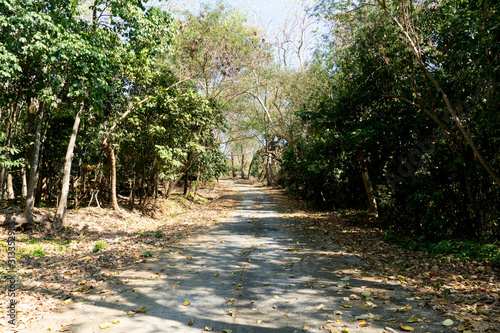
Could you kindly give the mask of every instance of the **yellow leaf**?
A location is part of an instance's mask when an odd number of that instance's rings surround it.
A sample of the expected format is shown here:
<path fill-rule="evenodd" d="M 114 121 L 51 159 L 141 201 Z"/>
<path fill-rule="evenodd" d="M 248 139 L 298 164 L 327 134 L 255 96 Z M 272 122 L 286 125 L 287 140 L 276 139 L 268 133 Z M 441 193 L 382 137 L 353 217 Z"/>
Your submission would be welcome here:
<path fill-rule="evenodd" d="M 303 328 L 303 331 L 306 331 L 310 329 L 310 326 L 305 325 Z"/>
<path fill-rule="evenodd" d="M 400 324 L 401 329 L 405 331 L 414 331 L 414 328 L 409 326 L 405 326 L 402 324 Z"/>
<path fill-rule="evenodd" d="M 207 331 L 211 331 L 214 329 L 211 327 L 205 326 L 204 330 L 205 329 Z"/>
<path fill-rule="evenodd" d="M 182 304 L 185 306 L 189 306 L 191 303 L 188 301 L 186 301 Z"/>
<path fill-rule="evenodd" d="M 194 323 L 193 319 L 190 319 L 188 323 L 188 325 L 192 326 Z"/>
<path fill-rule="evenodd" d="M 351 308 L 352 306 L 350 303 L 346 302 L 345 302 L 341 304 L 342 307 L 347 308 Z"/>
<path fill-rule="evenodd" d="M 221 274 L 218 273 L 215 273 L 214 276 L 217 277 Z"/>
<path fill-rule="evenodd" d="M 424 321 L 422 319 L 413 317 L 409 317 L 407 320 L 408 323 L 413 323 L 420 322 Z"/>
<path fill-rule="evenodd" d="M 113 323 L 103 323 L 99 325 L 100 330 L 101 329 L 105 329 L 115 326 L 115 324 Z"/>
<path fill-rule="evenodd" d="M 263 286 L 268 286 L 271 284 L 269 282 L 265 282 L 264 281 Z"/>
<path fill-rule="evenodd" d="M 70 299 L 67 299 L 63 302 L 67 304 L 73 301 L 72 300 L 72 299 L 68 298 Z"/>
<path fill-rule="evenodd" d="M 362 321 L 358 321 L 360 322 L 358 323 L 360 327 L 367 327 L 371 325 L 371 324 L 364 321 L 364 320 L 360 320 Z"/>
<path fill-rule="evenodd" d="M 142 307 L 139 311 L 136 312 L 142 313 L 146 313 L 146 307 Z"/>

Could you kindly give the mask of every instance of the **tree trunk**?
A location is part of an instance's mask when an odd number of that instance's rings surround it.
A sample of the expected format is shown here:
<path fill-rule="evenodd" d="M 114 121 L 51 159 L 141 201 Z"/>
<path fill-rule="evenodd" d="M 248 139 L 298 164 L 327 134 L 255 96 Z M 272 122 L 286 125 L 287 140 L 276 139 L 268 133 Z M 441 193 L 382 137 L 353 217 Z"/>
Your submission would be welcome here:
<path fill-rule="evenodd" d="M 250 179 L 251 177 L 251 172 L 255 159 L 255 153 L 254 156 L 253 156 L 250 164 L 248 170 L 247 174 L 247 178 Z"/>
<path fill-rule="evenodd" d="M 273 183 L 272 170 L 271 159 L 271 155 L 269 154 L 267 154 L 266 168 L 267 184 L 269 186 L 271 186 Z"/>
<path fill-rule="evenodd" d="M 173 191 L 179 180 L 180 179 L 177 179 L 172 181 L 171 180 L 170 185 L 166 193 L 165 198 L 165 199 L 169 199 L 169 198 L 171 195 Z"/>
<path fill-rule="evenodd" d="M 361 168 L 362 176 L 365 188 L 367 195 L 370 212 L 374 214 L 376 218 L 377 216 L 378 218 L 378 209 L 376 199 L 374 192 L 373 185 L 369 177 L 369 174 L 368 169 L 366 165 L 366 161 L 364 157 L 363 153 L 360 153 L 358 158 L 359 158 Z"/>
<path fill-rule="evenodd" d="M 7 198 L 10 199 L 14 199 L 15 197 L 15 195 L 13 185 L 13 180 L 12 175 L 11 173 L 7 173 Z"/>
<path fill-rule="evenodd" d="M 115 156 L 114 151 L 107 142 L 106 140 L 102 142 L 102 145 L 104 149 L 107 153 L 110 160 L 110 192 L 112 208 L 117 211 L 121 210 L 118 204 L 116 192 L 116 160 Z"/>
<path fill-rule="evenodd" d="M 21 168 L 22 180 L 22 192 L 21 194 L 23 202 L 26 199 L 27 195 L 27 185 L 26 170 L 24 166 Z"/>
<path fill-rule="evenodd" d="M 235 155 L 231 154 L 231 161 L 232 173 L 232 177 L 235 178 L 236 178 L 236 174 L 234 164 L 234 156 Z"/>
<path fill-rule="evenodd" d="M 81 102 L 80 106 L 75 118 L 74 124 L 68 146 L 66 155 L 62 182 L 61 195 L 58 207 L 55 218 L 54 225 L 55 228 L 60 228 L 65 226 L 65 222 L 67 206 L 67 200 L 69 192 L 70 179 L 71 175 L 72 160 L 74 155 L 73 153 L 76 142 L 77 135 L 80 123 L 81 117 L 82 112 L 84 107 L 84 102 Z"/>
<path fill-rule="evenodd" d="M 37 175 L 38 165 L 40 154 L 41 132 L 43 119 L 44 105 L 42 102 L 39 107 L 38 117 L 37 122 L 35 134 L 35 140 L 32 158 L 31 159 L 26 201 L 25 204 L 25 209 L 22 215 L 22 217 L 29 228 L 33 227 L 33 221 L 32 214 L 34 206 L 35 196 L 35 187 Z"/>
<path fill-rule="evenodd" d="M 189 170 L 186 170 L 184 177 L 185 178 L 184 187 L 184 191 L 183 193 L 185 197 L 188 193 L 189 187 Z"/>
<path fill-rule="evenodd" d="M 241 178 L 244 179 L 246 178 L 245 171 L 245 156 L 243 147 L 242 146 L 241 153 L 242 153 L 241 158 Z"/>
<path fill-rule="evenodd" d="M 4 196 L 4 183 L 6 172 L 6 168 L 1 168 L 0 171 L 0 204 L 3 200 Z"/>

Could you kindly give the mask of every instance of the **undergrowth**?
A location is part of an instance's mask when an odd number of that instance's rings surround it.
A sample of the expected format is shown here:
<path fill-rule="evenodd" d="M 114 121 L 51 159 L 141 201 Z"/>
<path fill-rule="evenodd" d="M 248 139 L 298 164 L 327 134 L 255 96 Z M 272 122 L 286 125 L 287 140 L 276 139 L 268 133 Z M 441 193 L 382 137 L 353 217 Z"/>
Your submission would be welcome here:
<path fill-rule="evenodd" d="M 500 267 L 500 242 L 494 239 L 484 238 L 478 241 L 462 240 L 454 240 L 448 239 L 437 242 L 426 240 L 424 236 L 412 237 L 407 237 L 403 238 L 392 230 L 391 229 L 384 231 L 383 238 L 383 242 L 395 244 L 403 248 L 423 252 L 435 256 L 444 254 L 459 258 L 466 262 L 473 260 L 483 260 L 495 267 Z"/>

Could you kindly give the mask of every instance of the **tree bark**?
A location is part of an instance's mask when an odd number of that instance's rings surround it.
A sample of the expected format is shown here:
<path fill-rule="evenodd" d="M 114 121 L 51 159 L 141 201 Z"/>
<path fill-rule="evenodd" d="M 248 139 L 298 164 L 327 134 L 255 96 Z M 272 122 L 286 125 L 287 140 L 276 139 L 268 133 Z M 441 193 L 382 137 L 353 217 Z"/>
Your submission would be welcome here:
<path fill-rule="evenodd" d="M 236 176 L 236 174 L 234 164 L 234 156 L 235 155 L 231 154 L 231 161 L 232 173 L 232 177 L 235 178 Z"/>
<path fill-rule="evenodd" d="M 365 188 L 367 195 L 370 212 L 374 214 L 376 218 L 377 216 L 378 218 L 378 209 L 375 195 L 373 185 L 369 177 L 369 174 L 368 169 L 366 165 L 366 161 L 364 158 L 363 154 L 360 154 L 359 159 L 361 164 L 361 168 L 362 176 Z"/>
<path fill-rule="evenodd" d="M 43 119 L 44 107 L 44 103 L 40 103 L 36 128 L 35 135 L 35 140 L 32 158 L 30 166 L 29 178 L 28 182 L 27 195 L 25 205 L 25 209 L 23 213 L 22 212 L 22 217 L 29 228 L 33 228 L 33 221 L 32 214 L 34 206 L 35 197 L 34 197 L 36 178 L 37 173 L 40 154 L 41 132 Z"/>
<path fill-rule="evenodd" d="M 185 197 L 188 193 L 189 187 L 189 170 L 186 170 L 184 177 L 185 180 L 184 185 L 184 189 L 183 194 Z"/>
<path fill-rule="evenodd" d="M 272 167 L 271 163 L 272 159 L 270 154 L 267 154 L 266 167 L 266 168 L 267 185 L 272 187 L 273 183 Z"/>
<path fill-rule="evenodd" d="M 24 166 L 21 168 L 22 180 L 22 190 L 21 194 L 23 202 L 26 199 L 27 195 L 27 183 L 26 170 Z"/>
<path fill-rule="evenodd" d="M 74 124 L 68 146 L 67 151 L 65 158 L 65 162 L 62 183 L 61 195 L 58 207 L 55 218 L 54 225 L 55 228 L 60 228 L 65 226 L 65 222 L 67 206 L 67 200 L 69 192 L 70 179 L 71 175 L 72 161 L 74 154 L 73 154 L 82 113 L 84 106 L 84 102 L 80 102 L 80 106 L 75 118 Z"/>
<path fill-rule="evenodd" d="M 7 173 L 7 198 L 10 199 L 14 199 L 15 197 L 15 195 L 13 185 L 13 180 L 12 175 L 11 173 Z"/>
<path fill-rule="evenodd" d="M 244 179 L 246 178 L 245 171 L 245 155 L 243 145 L 241 148 L 241 178 Z"/>
<path fill-rule="evenodd" d="M 116 192 L 116 158 L 114 152 L 114 151 L 107 142 L 106 140 L 102 142 L 102 145 L 108 156 L 110 160 L 110 192 L 112 208 L 117 211 L 121 210 L 118 204 Z"/>
<path fill-rule="evenodd" d="M 255 161 L 255 156 L 257 154 L 254 154 L 254 156 L 253 156 L 249 166 L 247 174 L 247 178 L 250 179 L 251 175 L 251 171 L 254 163 Z"/>

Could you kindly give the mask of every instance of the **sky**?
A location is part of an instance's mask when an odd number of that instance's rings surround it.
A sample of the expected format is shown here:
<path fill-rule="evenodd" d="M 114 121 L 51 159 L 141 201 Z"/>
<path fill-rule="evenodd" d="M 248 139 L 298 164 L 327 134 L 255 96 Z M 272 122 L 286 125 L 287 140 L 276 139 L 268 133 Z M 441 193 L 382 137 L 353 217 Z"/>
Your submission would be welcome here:
<path fill-rule="evenodd" d="M 272 38 L 283 25 L 286 20 L 291 18 L 293 14 L 303 12 L 305 7 L 314 4 L 314 0 L 223 0 L 223 3 L 247 13 L 250 19 L 250 24 L 258 27 L 263 31 L 267 33 L 269 38 Z M 201 10 L 201 4 L 214 4 L 218 0 L 206 0 L 202 1 L 196 0 L 169 0 L 162 2 L 167 8 L 184 10 L 186 9 L 196 13 Z M 306 58 L 310 58 L 314 44 L 312 34 L 310 38 L 311 43 L 310 46 L 311 50 L 307 53 Z M 316 25 L 309 30 L 311 31 L 319 27 Z"/>

